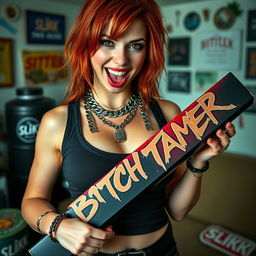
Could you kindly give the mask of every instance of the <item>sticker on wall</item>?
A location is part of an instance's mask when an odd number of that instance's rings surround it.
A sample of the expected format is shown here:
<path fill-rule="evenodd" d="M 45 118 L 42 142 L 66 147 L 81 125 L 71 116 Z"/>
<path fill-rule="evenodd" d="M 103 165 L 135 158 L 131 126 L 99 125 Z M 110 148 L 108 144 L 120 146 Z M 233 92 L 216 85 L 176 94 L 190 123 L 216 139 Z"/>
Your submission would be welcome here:
<path fill-rule="evenodd" d="M 197 29 L 200 24 L 201 19 L 200 18 L 199 14 L 195 12 L 191 12 L 187 14 L 184 20 L 184 26 L 185 26 L 187 30 L 193 31 L 193 30 Z"/>
<path fill-rule="evenodd" d="M 6 18 L 7 19 L 11 21 L 15 21 L 19 19 L 20 15 L 20 9 L 17 5 L 13 4 L 7 4 L 4 8 L 4 14 Z"/>
<path fill-rule="evenodd" d="M 167 24 L 166 26 L 166 30 L 170 35 L 173 31 L 173 28 L 171 24 Z"/>
<path fill-rule="evenodd" d="M 0 26 L 2 27 L 11 33 L 14 33 L 12 34 L 16 33 L 16 29 L 7 22 L 4 18 L 0 17 Z"/>
<path fill-rule="evenodd" d="M 175 12 L 175 24 L 177 28 L 179 26 L 180 18 L 180 12 L 181 11 L 177 10 Z"/>
<path fill-rule="evenodd" d="M 235 2 L 231 2 L 233 3 L 229 3 L 228 5 L 217 10 L 214 17 L 214 23 L 217 28 L 222 30 L 226 30 L 231 28 L 234 24 L 236 20 L 236 17 L 241 15 L 242 14 L 242 10 L 240 8 L 239 4 Z"/>
<path fill-rule="evenodd" d="M 218 10 L 217 11 L 214 17 L 214 22 L 215 26 L 219 29 L 224 30 L 231 28 L 235 22 L 236 17 L 233 11 L 230 9 L 226 7 L 223 7 Z"/>
<path fill-rule="evenodd" d="M 210 10 L 206 8 L 202 10 L 202 13 L 205 21 L 209 21 L 209 18 Z"/>

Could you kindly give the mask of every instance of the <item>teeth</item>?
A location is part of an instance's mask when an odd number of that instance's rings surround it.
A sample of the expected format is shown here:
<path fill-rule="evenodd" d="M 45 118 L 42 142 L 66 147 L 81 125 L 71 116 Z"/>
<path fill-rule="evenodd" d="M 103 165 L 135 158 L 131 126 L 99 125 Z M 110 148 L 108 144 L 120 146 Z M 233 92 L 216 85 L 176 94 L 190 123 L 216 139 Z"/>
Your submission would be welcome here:
<path fill-rule="evenodd" d="M 128 72 L 126 71 L 116 71 L 109 69 L 107 69 L 109 73 L 110 73 L 117 76 L 122 76 L 126 74 Z"/>

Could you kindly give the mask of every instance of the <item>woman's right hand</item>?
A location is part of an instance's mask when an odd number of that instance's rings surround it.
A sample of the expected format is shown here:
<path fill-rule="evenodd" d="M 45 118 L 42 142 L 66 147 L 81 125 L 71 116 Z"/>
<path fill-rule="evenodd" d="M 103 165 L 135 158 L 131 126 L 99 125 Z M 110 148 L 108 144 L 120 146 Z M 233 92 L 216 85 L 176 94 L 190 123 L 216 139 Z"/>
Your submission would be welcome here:
<path fill-rule="evenodd" d="M 72 254 L 80 256 L 89 256 L 98 253 L 103 246 L 105 241 L 110 239 L 114 237 L 114 233 L 111 226 L 106 227 L 104 230 L 96 228 L 84 222 L 78 218 L 64 218 L 60 223 L 55 233 L 55 237 L 63 247 L 70 251 Z"/>

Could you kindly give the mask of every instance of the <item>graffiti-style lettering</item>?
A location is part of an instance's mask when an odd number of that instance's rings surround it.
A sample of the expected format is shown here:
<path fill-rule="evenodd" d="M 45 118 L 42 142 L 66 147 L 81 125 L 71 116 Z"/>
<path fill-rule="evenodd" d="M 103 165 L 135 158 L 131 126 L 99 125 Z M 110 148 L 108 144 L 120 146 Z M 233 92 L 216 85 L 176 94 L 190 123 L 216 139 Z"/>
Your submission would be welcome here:
<path fill-rule="evenodd" d="M 117 194 L 110 181 L 110 179 L 115 171 L 115 168 L 113 168 L 110 172 L 105 175 L 104 178 L 103 178 L 96 184 L 97 188 L 101 190 L 106 186 L 107 190 L 108 190 L 112 197 L 120 201 L 120 197 Z"/>
<path fill-rule="evenodd" d="M 70 205 L 73 209 L 78 217 L 87 222 L 94 216 L 97 211 L 99 206 L 99 202 L 95 199 L 88 199 L 87 201 L 87 196 L 85 195 L 81 195 Z M 86 215 L 82 212 L 88 207 L 91 207 L 91 209 L 87 217 Z"/>
<path fill-rule="evenodd" d="M 155 134 L 144 148 L 139 151 L 143 157 L 147 157 L 151 154 L 154 161 L 166 171 L 166 166 L 172 157 L 171 153 L 175 149 L 185 152 L 187 147 L 187 143 L 185 135 L 188 135 L 190 131 L 195 135 L 196 139 L 201 140 L 210 122 L 217 125 L 219 122 L 214 115 L 213 112 L 217 110 L 230 110 L 235 108 L 237 106 L 230 104 L 232 105 L 225 106 L 215 105 L 215 95 L 211 92 L 207 92 L 198 99 L 196 105 L 194 106 L 181 116 L 181 124 L 178 124 L 174 121 L 169 124 L 173 133 L 169 133 L 164 129 Z M 106 189 L 112 197 L 120 201 L 121 201 L 120 197 L 117 192 L 123 193 L 131 189 L 133 182 L 139 182 L 141 178 L 148 180 L 148 174 L 144 170 L 139 156 L 139 152 L 135 151 L 131 155 L 105 175 L 105 176 L 89 189 L 87 195 L 82 195 L 70 205 L 78 216 L 85 221 L 89 221 L 97 212 L 100 203 L 107 203 L 100 192 L 104 189 Z M 88 207 L 88 216 L 84 216 L 84 209 Z M 160 152 L 159 148 L 163 148 L 163 152 Z M 176 138 L 171 137 L 175 133 Z"/>
<path fill-rule="evenodd" d="M 132 159 L 134 160 L 134 164 L 132 167 L 128 159 L 124 159 L 124 161 L 123 162 L 127 170 L 130 175 L 131 179 L 136 182 L 140 181 L 139 180 L 137 176 L 135 175 L 135 171 L 138 171 L 143 178 L 145 179 L 149 178 L 143 169 L 143 168 L 141 164 L 138 152 L 133 152 L 132 155 Z"/>
<path fill-rule="evenodd" d="M 117 169 L 115 170 L 113 179 L 114 185 L 117 190 L 121 192 L 125 192 L 129 190 L 131 187 L 131 177 L 129 176 L 127 177 L 127 181 L 126 185 L 123 185 L 121 182 L 121 173 L 123 176 L 127 176 L 127 173 L 123 165 L 121 164 L 115 168 Z"/>

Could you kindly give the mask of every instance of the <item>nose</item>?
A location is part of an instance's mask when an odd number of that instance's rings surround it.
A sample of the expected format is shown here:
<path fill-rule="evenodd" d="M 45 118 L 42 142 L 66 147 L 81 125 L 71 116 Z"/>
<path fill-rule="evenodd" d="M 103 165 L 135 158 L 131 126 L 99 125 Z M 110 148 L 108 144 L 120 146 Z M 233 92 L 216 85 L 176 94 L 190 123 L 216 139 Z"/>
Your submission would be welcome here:
<path fill-rule="evenodd" d="M 128 58 L 127 54 L 126 49 L 122 47 L 115 49 L 113 53 L 113 59 L 114 63 L 120 66 L 122 66 L 126 65 L 128 61 Z"/>

